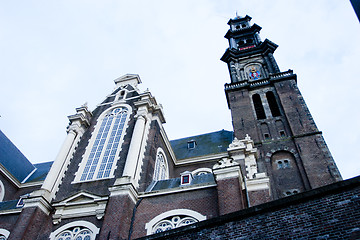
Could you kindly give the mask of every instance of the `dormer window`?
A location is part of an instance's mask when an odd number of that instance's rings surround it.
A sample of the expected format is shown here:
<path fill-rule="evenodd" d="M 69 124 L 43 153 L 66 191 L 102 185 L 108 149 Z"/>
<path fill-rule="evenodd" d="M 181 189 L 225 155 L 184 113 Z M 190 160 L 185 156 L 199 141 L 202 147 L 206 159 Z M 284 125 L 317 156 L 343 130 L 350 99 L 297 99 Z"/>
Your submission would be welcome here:
<path fill-rule="evenodd" d="M 192 178 L 193 178 L 191 172 L 187 171 L 186 171 L 182 173 L 181 174 L 181 185 L 186 185 L 191 184 Z"/>
<path fill-rule="evenodd" d="M 196 141 L 194 140 L 192 140 L 187 143 L 187 148 L 190 149 L 195 149 L 196 145 Z"/>

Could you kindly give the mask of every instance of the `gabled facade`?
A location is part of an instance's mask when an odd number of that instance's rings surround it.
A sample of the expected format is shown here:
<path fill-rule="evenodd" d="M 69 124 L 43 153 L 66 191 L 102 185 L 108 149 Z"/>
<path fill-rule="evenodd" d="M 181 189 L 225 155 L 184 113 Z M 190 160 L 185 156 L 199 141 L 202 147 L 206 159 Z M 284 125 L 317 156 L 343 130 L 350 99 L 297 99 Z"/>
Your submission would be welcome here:
<path fill-rule="evenodd" d="M 296 86 L 296 76 L 290 71 L 281 73 L 272 55 L 277 46 L 268 40 L 261 41 L 258 34 L 261 28 L 256 24 L 250 25 L 250 17 L 229 20 L 230 29 L 226 35 L 230 45 L 222 58 L 229 66 L 231 83 L 225 85 L 225 92 L 232 115 L 234 131 L 225 130 L 169 141 L 163 127 L 165 120 L 162 107 L 149 91 L 141 92 L 137 86 L 142 82 L 137 74 L 128 74 L 114 80 L 116 88 L 91 112 L 85 105 L 76 109 L 76 114 L 69 116 L 66 139 L 53 163 L 33 165 L 19 152 L 14 151 L 1 159 L 3 189 L 1 193 L 11 191 L 0 205 L 0 235 L 8 239 L 133 239 L 202 221 L 341 180 L 341 178 L 321 135 L 317 129 Z M 12 170 L 11 163 L 16 161 L 24 162 L 24 168 Z M 41 181 L 33 185 L 25 185 L 37 181 Z"/>

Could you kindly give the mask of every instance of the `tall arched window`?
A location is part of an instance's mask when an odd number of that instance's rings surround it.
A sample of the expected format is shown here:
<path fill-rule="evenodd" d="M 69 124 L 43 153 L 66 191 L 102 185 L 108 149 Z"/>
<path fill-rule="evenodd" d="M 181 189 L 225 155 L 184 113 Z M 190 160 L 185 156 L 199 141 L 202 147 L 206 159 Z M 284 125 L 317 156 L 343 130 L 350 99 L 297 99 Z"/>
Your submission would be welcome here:
<path fill-rule="evenodd" d="M 168 178 L 168 167 L 166 158 L 164 153 L 162 149 L 160 147 L 157 151 L 156 159 L 155 163 L 153 179 L 154 181 L 163 180 Z"/>
<path fill-rule="evenodd" d="M 128 117 L 128 108 L 124 107 L 118 107 L 113 109 L 104 116 L 102 120 L 98 121 L 100 125 L 96 128 L 94 137 L 96 137 L 89 142 L 92 144 L 91 150 L 88 149 L 89 153 L 85 155 L 86 163 L 81 173 L 80 181 L 87 181 L 97 179 L 105 178 L 109 178 L 114 166 L 114 162 L 119 151 L 124 130 Z"/>
<path fill-rule="evenodd" d="M 268 91 L 266 94 L 267 101 L 268 101 L 271 112 L 273 117 L 281 116 L 281 114 L 277 103 L 273 92 L 272 91 Z"/>
<path fill-rule="evenodd" d="M 252 97 L 253 102 L 257 118 L 258 119 L 265 119 L 266 117 L 265 113 L 260 96 L 259 94 L 254 94 Z"/>

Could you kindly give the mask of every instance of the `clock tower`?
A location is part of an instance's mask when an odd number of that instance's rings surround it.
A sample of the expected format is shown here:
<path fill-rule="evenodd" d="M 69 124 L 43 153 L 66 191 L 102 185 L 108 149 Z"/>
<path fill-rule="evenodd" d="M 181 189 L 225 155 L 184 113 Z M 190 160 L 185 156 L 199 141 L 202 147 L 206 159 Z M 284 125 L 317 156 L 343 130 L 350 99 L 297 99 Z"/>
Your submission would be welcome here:
<path fill-rule="evenodd" d="M 342 179 L 329 150 L 308 109 L 297 85 L 297 75 L 291 70 L 281 72 L 272 53 L 279 47 L 268 39 L 261 40 L 259 34 L 261 27 L 256 24 L 251 24 L 251 16 L 233 18 L 227 23 L 230 27 L 225 36 L 229 42 L 229 47 L 222 56 L 221 60 L 227 63 L 230 75 L 230 83 L 225 84 L 225 90 L 228 106 L 231 112 L 235 138 L 242 139 L 248 134 L 253 139 L 258 150 L 258 167 L 260 172 L 266 172 L 270 179 L 272 197 L 275 199 L 332 183 Z"/>

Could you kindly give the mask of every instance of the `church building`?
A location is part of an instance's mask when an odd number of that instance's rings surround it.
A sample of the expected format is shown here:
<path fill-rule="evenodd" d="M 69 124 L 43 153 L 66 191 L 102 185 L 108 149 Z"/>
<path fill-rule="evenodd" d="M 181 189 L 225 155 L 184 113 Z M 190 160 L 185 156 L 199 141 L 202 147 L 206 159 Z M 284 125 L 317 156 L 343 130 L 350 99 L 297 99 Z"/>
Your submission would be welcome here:
<path fill-rule="evenodd" d="M 245 16 L 228 20 L 229 29 L 225 36 L 229 43 L 229 47 L 220 59 L 228 65 L 230 82 L 225 83 L 225 94 L 232 119 L 233 131 L 222 130 L 173 140 L 169 140 L 163 126 L 165 120 L 162 107 L 150 91 L 140 91 L 138 86 L 142 81 L 137 74 L 127 74 L 114 80 L 115 84 L 114 90 L 91 112 L 86 105 L 77 108 L 73 115 L 68 116 L 67 135 L 54 162 L 32 164 L 0 130 L 0 239 L 40 239 L 63 240 L 135 239 L 213 218 L 334 183 L 342 179 L 329 150 L 308 109 L 297 85 L 297 76 L 292 70 L 280 71 L 273 54 L 278 46 L 269 40 L 261 40 L 259 34 L 261 27 L 251 23 L 251 17 Z"/>

